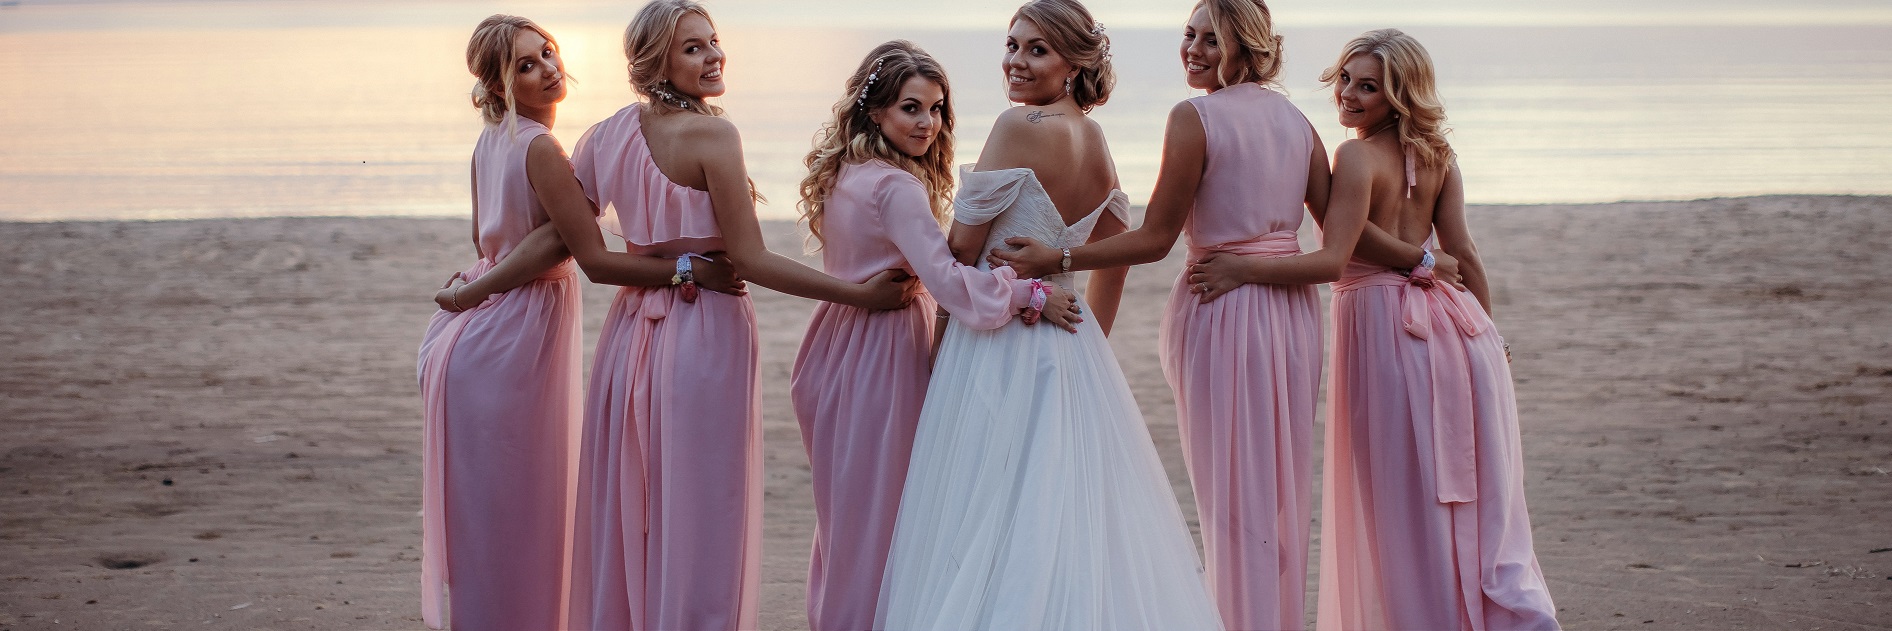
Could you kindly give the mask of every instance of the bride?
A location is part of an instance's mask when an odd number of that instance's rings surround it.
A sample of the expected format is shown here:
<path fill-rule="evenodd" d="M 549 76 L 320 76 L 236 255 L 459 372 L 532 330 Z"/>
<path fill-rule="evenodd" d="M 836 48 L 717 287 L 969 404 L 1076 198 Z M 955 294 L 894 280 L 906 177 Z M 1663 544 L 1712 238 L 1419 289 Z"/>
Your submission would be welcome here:
<path fill-rule="evenodd" d="M 1114 317 L 1126 270 L 1095 271 L 1082 310 L 1095 318 L 1069 331 L 1017 322 L 982 332 L 954 320 L 947 324 L 923 407 L 882 586 L 875 628 L 896 631 L 928 629 L 1222 629 L 1204 584 L 1200 560 L 1136 404 L 1105 337 Z M 1013 16 L 1003 63 L 1010 100 L 1024 104 L 1001 114 L 975 168 L 963 166 L 950 242 L 960 261 L 986 267 L 982 254 L 1010 237 L 1027 236 L 1061 249 L 1125 231 L 1127 207 L 1099 125 L 1085 115 L 1106 99 L 1114 81 L 1102 28 L 1076 0 L 1031 0 Z M 1072 275 L 1061 272 L 1044 280 L 1069 287 Z"/>

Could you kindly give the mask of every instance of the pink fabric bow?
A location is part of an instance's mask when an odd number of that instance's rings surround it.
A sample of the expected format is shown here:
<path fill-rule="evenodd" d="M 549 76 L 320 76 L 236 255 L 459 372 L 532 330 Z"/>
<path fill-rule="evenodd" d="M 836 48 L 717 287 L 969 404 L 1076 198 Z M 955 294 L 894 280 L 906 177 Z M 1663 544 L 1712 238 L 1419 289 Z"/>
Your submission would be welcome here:
<path fill-rule="evenodd" d="M 1454 325 L 1465 338 L 1476 337 L 1490 328 L 1491 322 L 1469 293 L 1433 279 L 1430 270 L 1419 268 L 1410 278 L 1383 267 L 1379 271 L 1355 275 L 1356 269 L 1350 267 L 1347 276 L 1333 286 L 1336 293 L 1368 287 L 1402 287 L 1403 327 L 1407 333 L 1426 342 L 1430 382 L 1412 384 L 1415 403 L 1430 401 L 1431 428 L 1415 427 L 1420 445 L 1430 444 L 1434 487 L 1439 503 L 1472 502 L 1477 496 L 1475 423 L 1469 359 L 1464 346 L 1451 336 L 1435 335 L 1435 312 L 1442 312 L 1447 324 Z"/>

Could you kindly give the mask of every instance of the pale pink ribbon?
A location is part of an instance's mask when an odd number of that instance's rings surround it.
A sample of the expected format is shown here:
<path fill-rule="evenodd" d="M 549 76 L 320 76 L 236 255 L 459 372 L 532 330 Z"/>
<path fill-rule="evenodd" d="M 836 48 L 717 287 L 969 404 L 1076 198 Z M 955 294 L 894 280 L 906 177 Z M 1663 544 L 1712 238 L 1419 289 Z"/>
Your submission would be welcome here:
<path fill-rule="evenodd" d="M 448 573 L 446 548 L 445 491 L 445 419 L 448 397 L 444 384 L 453 348 L 473 313 L 497 303 L 504 295 L 492 297 L 480 305 L 452 315 L 440 334 L 440 353 L 428 357 L 421 368 L 426 380 L 440 385 L 424 398 L 423 455 L 423 481 L 422 612 L 425 624 L 431 629 L 442 629 L 446 604 Z M 578 268 L 573 260 L 568 259 L 543 274 L 533 282 L 575 277 Z M 495 262 L 489 259 L 482 259 L 460 274 L 469 283 L 491 270 Z"/>
<path fill-rule="evenodd" d="M 1474 502 L 1477 495 L 1475 426 L 1469 359 L 1462 345 L 1443 340 L 1435 334 L 1431 306 L 1437 305 L 1466 337 L 1474 337 L 1489 329 L 1491 324 L 1473 296 L 1446 283 L 1432 280 L 1428 270 L 1411 278 L 1383 268 L 1376 272 L 1343 278 L 1332 287 L 1336 294 L 1367 287 L 1403 287 L 1403 324 L 1406 332 L 1427 342 L 1430 368 L 1431 425 L 1429 441 L 1431 445 L 1435 492 L 1440 503 Z"/>

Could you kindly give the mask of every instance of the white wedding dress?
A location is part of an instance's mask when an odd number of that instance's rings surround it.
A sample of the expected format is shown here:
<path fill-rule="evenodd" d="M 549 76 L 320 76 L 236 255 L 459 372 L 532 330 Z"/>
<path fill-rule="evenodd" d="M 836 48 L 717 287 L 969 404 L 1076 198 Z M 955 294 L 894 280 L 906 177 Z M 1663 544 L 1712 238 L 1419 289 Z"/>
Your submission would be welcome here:
<path fill-rule="evenodd" d="M 876 628 L 891 631 L 995 629 L 1217 631 L 1223 627 L 1205 586 L 1202 565 L 1148 431 L 1109 344 L 1095 322 L 1082 322 L 1075 335 L 1048 324 L 1028 326 L 1016 320 L 996 330 L 975 331 L 955 320 L 949 323 L 932 374 L 917 432 L 882 587 Z M 1082 245 L 1103 211 L 1126 219 L 1127 196 L 1115 190 L 1104 204 L 1068 228 L 1029 168 L 977 172 L 961 167 L 961 189 L 954 202 L 955 220 L 969 224 L 993 223 L 985 248 L 1002 247 L 1005 238 L 1027 235 L 1055 248 Z M 1068 274 L 1046 278 L 1068 288 L 1073 282 Z"/>

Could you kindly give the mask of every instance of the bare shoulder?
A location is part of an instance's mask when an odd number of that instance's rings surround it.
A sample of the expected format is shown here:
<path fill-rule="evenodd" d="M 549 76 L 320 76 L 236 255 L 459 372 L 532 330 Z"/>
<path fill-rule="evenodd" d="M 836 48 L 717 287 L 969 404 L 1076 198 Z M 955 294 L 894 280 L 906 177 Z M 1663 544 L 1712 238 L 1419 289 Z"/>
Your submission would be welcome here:
<path fill-rule="evenodd" d="M 562 146 L 552 134 L 546 133 L 537 136 L 530 141 L 527 150 L 527 162 L 529 167 L 539 167 L 555 165 L 569 165 L 569 160 Z"/>
<path fill-rule="evenodd" d="M 718 116 L 677 114 L 682 119 L 676 122 L 678 126 L 676 130 L 680 139 L 690 143 L 714 148 L 727 147 L 735 147 L 740 145 L 740 133 L 734 123 L 725 118 Z"/>
<path fill-rule="evenodd" d="M 1357 139 L 1349 139 L 1342 142 L 1336 147 L 1333 168 L 1335 178 L 1369 178 L 1377 169 L 1377 164 L 1381 159 L 1381 150 L 1368 141 Z"/>

